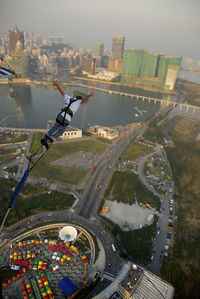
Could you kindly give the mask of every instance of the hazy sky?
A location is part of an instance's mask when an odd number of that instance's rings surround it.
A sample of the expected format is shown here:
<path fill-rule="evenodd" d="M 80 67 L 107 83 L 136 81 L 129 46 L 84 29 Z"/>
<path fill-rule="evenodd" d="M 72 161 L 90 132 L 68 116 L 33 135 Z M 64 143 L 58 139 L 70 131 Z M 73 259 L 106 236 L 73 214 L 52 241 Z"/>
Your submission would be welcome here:
<path fill-rule="evenodd" d="M 38 32 L 42 34 L 51 33 L 49 34 L 64 35 L 67 41 L 74 41 L 77 46 L 90 48 L 93 43 L 98 42 L 103 42 L 106 49 L 111 49 L 113 35 L 125 35 L 125 47 L 146 49 L 156 54 L 161 52 L 169 56 L 174 55 L 186 57 L 192 57 L 200 60 L 200 0 L 0 0 L 0 33 L 8 33 L 8 29 L 13 30 L 15 23 L 20 30 Z"/>

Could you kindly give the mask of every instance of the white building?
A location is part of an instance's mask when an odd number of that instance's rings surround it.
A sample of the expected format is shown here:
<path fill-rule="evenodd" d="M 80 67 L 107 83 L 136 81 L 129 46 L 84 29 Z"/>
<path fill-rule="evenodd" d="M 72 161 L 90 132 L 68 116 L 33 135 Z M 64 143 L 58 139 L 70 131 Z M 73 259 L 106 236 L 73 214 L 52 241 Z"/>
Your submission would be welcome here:
<path fill-rule="evenodd" d="M 80 129 L 74 128 L 69 126 L 67 127 L 66 128 L 66 129 L 64 133 L 60 138 L 65 139 L 80 138 L 82 137 L 82 130 Z"/>
<path fill-rule="evenodd" d="M 89 132 L 93 134 L 95 134 L 104 138 L 111 140 L 118 137 L 118 131 L 115 129 L 107 127 L 105 127 L 97 125 L 89 125 L 88 129 L 88 133 Z"/>

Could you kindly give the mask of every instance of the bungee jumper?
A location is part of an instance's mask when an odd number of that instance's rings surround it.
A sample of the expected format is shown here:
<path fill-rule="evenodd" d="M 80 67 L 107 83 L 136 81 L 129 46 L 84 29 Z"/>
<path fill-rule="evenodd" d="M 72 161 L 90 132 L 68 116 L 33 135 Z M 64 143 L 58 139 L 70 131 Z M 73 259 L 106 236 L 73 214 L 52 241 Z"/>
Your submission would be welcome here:
<path fill-rule="evenodd" d="M 67 94 L 64 91 L 59 85 L 56 81 L 53 81 L 53 85 L 57 88 L 60 93 L 65 99 L 65 106 L 57 116 L 56 121 L 53 127 L 52 126 L 41 140 L 41 144 L 46 147 L 47 150 L 54 141 L 57 138 L 63 134 L 69 124 L 69 123 L 72 119 L 73 116 L 76 112 L 80 106 L 82 104 L 88 101 L 88 99 L 94 94 L 90 94 L 84 98 L 81 96 L 76 96 L 75 98 L 71 97 Z"/>
<path fill-rule="evenodd" d="M 30 172 L 42 158 L 51 146 L 54 141 L 54 138 L 57 138 L 63 134 L 65 130 L 72 118 L 74 114 L 78 109 L 80 105 L 88 101 L 88 99 L 94 94 L 90 94 L 84 98 L 81 96 L 77 96 L 73 98 L 66 94 L 65 93 L 56 81 L 53 81 L 53 85 L 57 87 L 62 96 L 65 97 L 65 106 L 57 116 L 56 121 L 54 126 L 49 129 L 49 130 L 41 140 L 41 144 L 39 148 L 30 156 L 25 156 L 29 161 L 27 169 L 26 169 L 22 178 L 18 185 L 15 189 L 15 191 L 12 197 L 7 211 L 0 228 L 0 234 L 1 234 L 4 224 L 8 215 L 10 211 L 13 207 L 28 177 Z M 38 153 L 42 146 L 45 146 L 46 150 L 38 157 L 34 158 Z"/>

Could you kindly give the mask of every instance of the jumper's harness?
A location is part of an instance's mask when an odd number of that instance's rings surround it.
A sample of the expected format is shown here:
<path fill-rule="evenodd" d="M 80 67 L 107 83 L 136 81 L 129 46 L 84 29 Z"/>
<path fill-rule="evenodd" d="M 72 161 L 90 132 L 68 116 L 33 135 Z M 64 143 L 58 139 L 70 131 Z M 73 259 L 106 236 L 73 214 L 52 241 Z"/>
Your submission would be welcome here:
<path fill-rule="evenodd" d="M 77 99 L 70 98 L 70 104 L 69 102 L 68 106 L 64 107 L 61 111 L 57 116 L 56 121 L 60 124 L 64 126 L 67 126 L 69 124 L 68 121 L 65 120 L 66 114 L 70 115 L 71 119 L 73 117 L 73 113 L 71 109 L 70 110 L 70 106 L 73 105 L 71 104 L 77 101 Z M 64 116 L 60 115 L 64 112 Z"/>

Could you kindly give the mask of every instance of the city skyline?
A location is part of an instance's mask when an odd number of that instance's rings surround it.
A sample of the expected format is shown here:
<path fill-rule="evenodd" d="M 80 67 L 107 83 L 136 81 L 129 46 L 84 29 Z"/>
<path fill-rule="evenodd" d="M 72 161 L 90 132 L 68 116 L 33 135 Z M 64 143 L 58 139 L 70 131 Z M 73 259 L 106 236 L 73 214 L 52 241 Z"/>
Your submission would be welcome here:
<path fill-rule="evenodd" d="M 33 2 L 21 0 L 14 2 L 10 0 L 2 0 L 0 4 L 1 17 L 0 20 L 0 33 L 6 33 L 13 29 L 16 24 L 20 30 L 38 32 L 42 34 L 64 35 L 66 41 L 74 41 L 77 46 L 91 48 L 93 43 L 99 42 L 104 43 L 105 47 L 111 51 L 113 35 L 121 35 L 125 36 L 125 48 L 135 48 L 146 49 L 156 54 L 160 53 L 164 53 L 168 56 L 175 56 L 190 57 L 196 59 L 200 59 L 199 49 L 200 43 L 198 38 L 199 34 L 200 22 L 198 14 L 200 6 L 199 1 L 195 0 L 188 1 L 184 0 L 169 1 L 156 0 L 130 1 L 132 0 L 116 1 L 111 0 L 108 2 L 87 0 L 83 1 L 77 0 L 76 2 L 60 0 L 55 3 L 51 0 L 45 0 L 41 3 L 37 0 Z"/>

